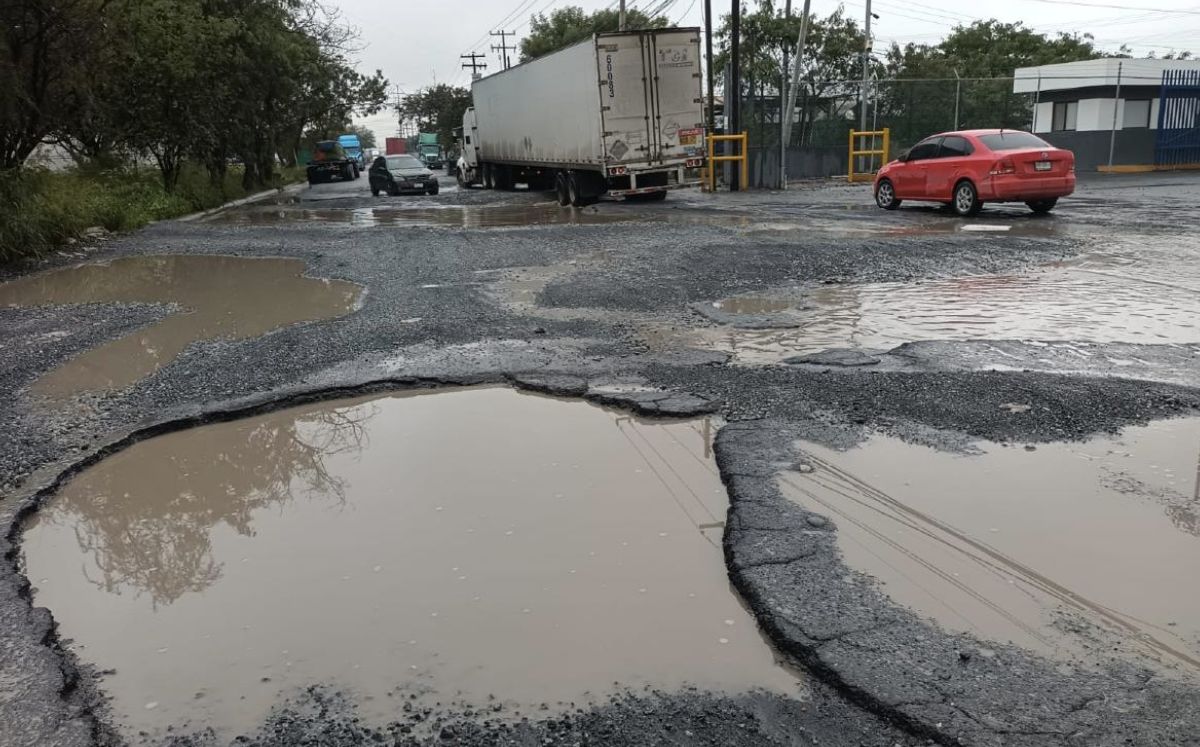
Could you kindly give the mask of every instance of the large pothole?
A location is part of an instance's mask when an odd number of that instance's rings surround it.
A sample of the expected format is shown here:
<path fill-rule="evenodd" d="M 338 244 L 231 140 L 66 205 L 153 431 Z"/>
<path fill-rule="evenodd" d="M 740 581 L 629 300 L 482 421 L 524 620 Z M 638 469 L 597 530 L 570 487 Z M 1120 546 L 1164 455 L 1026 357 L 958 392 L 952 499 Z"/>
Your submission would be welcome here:
<path fill-rule="evenodd" d="M 835 519 L 839 547 L 848 564 L 880 580 L 887 595 L 952 629 L 971 633 L 982 639 L 1015 643 L 1059 659 L 1099 669 L 1121 659 L 1187 678 L 1200 678 L 1200 597 L 1191 592 L 1200 560 L 1200 419 L 1187 417 L 1127 428 L 1119 437 L 1099 437 L 1086 442 L 1019 447 L 988 445 L 980 454 L 954 455 L 876 435 L 862 447 L 840 452 L 806 442 L 797 468 L 780 475 L 783 492 L 806 508 Z M 1013 418 L 1027 417 L 1028 405 L 1016 402 L 1005 405 Z"/>
<path fill-rule="evenodd" d="M 125 734 L 208 727 L 229 735 L 253 729 L 280 700 L 313 682 L 353 692 L 363 718 L 383 721 L 411 694 L 470 704 L 586 702 L 628 687 L 796 693 L 801 683 L 781 665 L 728 585 L 720 544 L 727 499 L 709 451 L 709 424 L 702 420 L 649 422 L 593 406 L 493 387 L 434 394 L 398 394 L 316 404 L 156 437 L 110 457 L 71 480 L 26 526 L 21 549 L 36 604 L 50 608 L 76 655 L 102 672 L 114 719 Z"/>

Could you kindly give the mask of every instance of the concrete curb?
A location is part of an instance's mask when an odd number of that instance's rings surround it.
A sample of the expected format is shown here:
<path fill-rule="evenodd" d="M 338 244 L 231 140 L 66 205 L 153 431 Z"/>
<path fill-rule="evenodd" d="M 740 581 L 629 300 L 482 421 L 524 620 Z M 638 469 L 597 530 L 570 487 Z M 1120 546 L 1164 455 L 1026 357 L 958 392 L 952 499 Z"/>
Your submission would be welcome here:
<path fill-rule="evenodd" d="M 179 217 L 156 222 L 156 223 L 171 222 L 192 222 L 228 209 L 258 202 L 280 194 L 292 194 L 297 193 L 309 185 L 305 182 L 298 182 L 282 187 L 263 191 L 246 197 L 231 201 L 217 207 Z"/>

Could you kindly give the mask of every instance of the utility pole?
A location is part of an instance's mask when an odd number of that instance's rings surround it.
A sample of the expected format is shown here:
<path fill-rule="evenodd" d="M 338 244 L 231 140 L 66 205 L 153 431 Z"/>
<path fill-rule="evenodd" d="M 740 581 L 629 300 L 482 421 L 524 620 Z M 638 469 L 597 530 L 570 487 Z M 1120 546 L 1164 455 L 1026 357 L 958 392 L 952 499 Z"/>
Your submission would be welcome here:
<path fill-rule="evenodd" d="M 872 47 L 871 30 L 872 13 L 871 8 L 871 0 L 865 0 L 866 11 L 865 18 L 864 48 L 862 55 L 862 78 L 860 92 L 860 130 L 865 131 L 867 122 L 867 111 L 870 55 Z"/>
<path fill-rule="evenodd" d="M 619 31 L 625 32 L 627 28 L 627 17 L 626 0 L 620 0 L 619 15 Z"/>
<path fill-rule="evenodd" d="M 1115 146 L 1118 123 L 1118 115 L 1120 107 L 1120 96 L 1122 77 L 1122 70 L 1123 62 L 1118 62 L 1115 93 L 1113 101 L 1113 112 L 1112 127 L 1110 131 L 1110 138 L 1108 158 L 1108 165 L 1111 170 L 1114 160 Z"/>
<path fill-rule="evenodd" d="M 507 37 L 511 36 L 516 37 L 516 31 L 509 31 L 499 30 L 501 31 L 488 32 L 490 36 L 501 38 L 501 45 L 491 45 L 491 50 L 500 53 L 501 59 L 505 70 L 509 69 L 510 63 L 508 53 L 509 50 L 517 50 L 516 46 L 507 44 Z"/>
<path fill-rule="evenodd" d="M 726 90 L 726 100 L 725 105 L 730 126 L 730 134 L 737 134 L 741 132 L 740 110 L 741 80 L 740 60 L 741 0 L 733 0 L 731 11 L 731 59 L 730 90 Z M 738 191 L 740 180 L 739 167 L 737 162 L 732 162 L 732 179 L 730 185 L 730 191 Z"/>
<path fill-rule="evenodd" d="M 472 72 L 472 79 L 475 80 L 481 77 L 477 70 L 488 68 L 485 62 L 478 61 L 486 56 L 479 53 L 468 54 L 460 55 L 460 58 L 470 60 L 461 64 L 461 68 L 470 68 Z"/>
<path fill-rule="evenodd" d="M 960 118 L 960 111 L 959 111 L 961 96 L 961 79 L 956 68 L 954 71 L 956 82 L 955 109 L 954 110 L 954 121 L 951 129 L 957 130 L 959 128 Z"/>
<path fill-rule="evenodd" d="M 811 0 L 805 0 L 799 33 L 796 46 L 790 85 L 787 96 L 787 102 L 786 106 L 787 116 L 784 122 L 782 137 L 784 143 L 790 142 L 792 127 L 792 120 L 796 106 L 801 78 L 801 67 L 806 43 L 811 5 Z M 786 189 L 786 179 L 785 162 L 781 160 L 781 188 Z M 783 158 L 787 158 L 785 150 Z"/>
<path fill-rule="evenodd" d="M 712 45 L 713 33 L 712 4 L 711 0 L 704 0 L 704 10 L 706 45 L 707 89 L 708 99 L 708 132 L 710 136 L 714 134 L 716 126 L 713 57 L 713 49 Z M 711 163 L 708 168 L 713 168 Z"/>
<path fill-rule="evenodd" d="M 783 51 L 783 62 L 781 72 L 781 84 L 778 91 L 780 119 L 780 147 L 779 170 L 779 188 L 785 190 L 787 182 L 786 173 L 787 143 L 788 128 L 787 121 L 792 117 L 792 111 L 785 108 L 790 99 L 788 95 L 789 85 L 789 75 L 788 50 L 785 43 Z M 785 25 L 791 19 L 792 0 L 786 0 L 784 16 Z"/>

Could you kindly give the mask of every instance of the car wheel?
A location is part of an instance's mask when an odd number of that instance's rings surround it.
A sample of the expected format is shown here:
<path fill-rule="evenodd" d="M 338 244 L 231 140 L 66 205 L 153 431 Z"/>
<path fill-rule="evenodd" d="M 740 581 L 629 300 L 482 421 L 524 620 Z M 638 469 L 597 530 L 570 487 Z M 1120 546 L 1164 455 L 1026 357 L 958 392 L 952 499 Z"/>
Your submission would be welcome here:
<path fill-rule="evenodd" d="M 1051 198 L 1047 199 L 1027 201 L 1026 204 L 1035 214 L 1043 214 L 1047 213 L 1053 209 L 1057 203 L 1057 198 Z"/>
<path fill-rule="evenodd" d="M 400 190 L 396 187 L 397 186 L 393 184 L 389 186 L 388 191 L 389 195 L 396 197 L 400 196 Z"/>
<path fill-rule="evenodd" d="M 568 186 L 567 177 L 565 172 L 560 171 L 556 174 L 555 181 L 555 190 L 558 204 L 561 206 L 568 206 L 570 203 L 570 195 Z"/>
<path fill-rule="evenodd" d="M 982 207 L 982 203 L 979 199 L 975 186 L 969 180 L 962 180 L 955 187 L 953 205 L 953 209 L 959 216 L 968 217 L 976 215 Z"/>
<path fill-rule="evenodd" d="M 889 179 L 881 179 L 877 186 L 875 193 L 875 199 L 878 206 L 886 210 L 895 210 L 900 206 L 901 202 L 896 196 L 894 187 Z"/>
<path fill-rule="evenodd" d="M 439 185 L 435 184 L 427 189 L 427 194 L 431 196 L 437 195 L 439 192 Z"/>

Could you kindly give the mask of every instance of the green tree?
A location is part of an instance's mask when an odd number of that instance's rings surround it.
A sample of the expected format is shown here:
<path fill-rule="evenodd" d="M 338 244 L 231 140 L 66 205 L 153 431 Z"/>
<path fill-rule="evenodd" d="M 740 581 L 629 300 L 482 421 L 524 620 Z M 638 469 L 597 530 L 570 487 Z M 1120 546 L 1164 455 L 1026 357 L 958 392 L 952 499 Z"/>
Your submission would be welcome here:
<path fill-rule="evenodd" d="M 343 131 L 344 134 L 352 134 L 357 135 L 363 148 L 372 148 L 377 147 L 377 141 L 374 131 L 361 125 L 349 124 Z"/>
<path fill-rule="evenodd" d="M 839 8 L 825 18 L 810 16 L 805 51 L 801 60 L 797 123 L 793 130 L 793 142 L 801 144 L 844 142 L 852 121 L 850 115 L 855 110 L 858 86 L 843 82 L 861 77 L 861 54 L 864 36 L 858 24 Z M 778 143 L 778 116 L 785 59 L 791 59 L 802 21 L 801 13 L 788 17 L 773 0 L 758 0 L 757 8 L 743 15 L 741 27 L 743 128 L 751 133 L 751 142 L 761 145 Z M 717 70 L 724 70 L 729 61 L 732 34 L 730 18 L 726 14 L 715 34 L 720 49 L 713 64 Z"/>
<path fill-rule="evenodd" d="M 892 127 L 894 142 L 908 144 L 933 132 L 962 127 L 1029 127 L 1032 101 L 1013 94 L 1011 77 L 1017 68 L 1092 59 L 1104 56 L 1094 45 L 1090 35 L 1065 34 L 1048 35 L 1038 33 L 1021 24 L 988 20 L 957 27 L 937 45 L 892 45 L 886 56 L 886 77 L 902 80 L 880 86 L 878 104 L 880 122 Z M 958 86 L 956 76 L 969 79 Z M 956 101 L 959 118 L 955 122 Z"/>
<path fill-rule="evenodd" d="M 81 117 L 87 109 L 89 75 L 106 67 L 104 61 L 110 45 L 108 31 L 116 19 L 110 13 L 110 0 L 4 0 L 0 5 L 0 102 L 0 170 L 19 168 L 36 147 L 71 122 Z"/>
<path fill-rule="evenodd" d="M 471 104 L 471 93 L 468 89 L 444 84 L 438 84 L 420 90 L 405 97 L 397 110 L 401 121 L 413 124 L 419 132 L 436 132 L 443 146 L 452 142 L 454 129 L 461 127 L 464 112 Z"/>
<path fill-rule="evenodd" d="M 613 9 L 601 10 L 588 14 L 580 6 L 567 6 L 551 12 L 548 16 L 544 13 L 533 15 L 530 21 L 530 33 L 520 41 L 520 53 L 522 62 L 543 56 L 589 38 L 594 34 L 613 32 L 619 30 L 619 12 Z M 669 22 L 664 16 L 652 17 L 637 9 L 627 11 L 627 29 L 665 28 Z"/>

